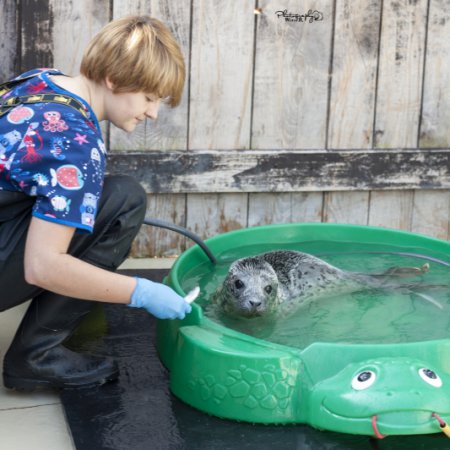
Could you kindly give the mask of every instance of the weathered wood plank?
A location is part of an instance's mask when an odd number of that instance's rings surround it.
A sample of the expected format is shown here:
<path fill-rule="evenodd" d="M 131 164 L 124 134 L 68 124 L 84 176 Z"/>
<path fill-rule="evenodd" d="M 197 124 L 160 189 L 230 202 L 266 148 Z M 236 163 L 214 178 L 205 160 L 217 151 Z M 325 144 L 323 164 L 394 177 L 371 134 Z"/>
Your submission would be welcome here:
<path fill-rule="evenodd" d="M 192 3 L 192 38 L 190 92 L 189 149 L 244 149 L 250 147 L 250 129 L 254 27 L 254 1 L 248 0 L 225 2 L 218 0 L 200 0 Z M 208 195 L 200 196 L 187 196 L 188 225 L 206 238 L 220 232 L 245 226 L 247 217 L 247 195 L 240 194 L 224 195 Z M 221 192 L 210 190 L 204 192 Z"/>
<path fill-rule="evenodd" d="M 254 0 L 226 1 L 218 0 L 200 0 L 193 3 L 190 95 L 189 149 L 217 149 L 221 148 L 238 149 L 249 148 L 252 80 L 254 17 Z"/>
<path fill-rule="evenodd" d="M 291 195 L 286 193 L 272 194 L 251 194 L 249 197 L 249 211 L 248 226 L 257 226 L 261 225 L 291 222 Z"/>
<path fill-rule="evenodd" d="M 320 222 L 322 214 L 322 193 L 292 193 L 264 194 L 256 193 L 249 195 L 249 207 L 248 226 L 256 226 L 268 224 L 300 222 Z"/>
<path fill-rule="evenodd" d="M 422 86 L 427 8 L 427 0 L 410 1 L 406 0 L 387 0 L 383 4 L 382 31 L 381 35 L 375 130 L 375 147 L 380 148 L 417 148 Z"/>
<path fill-rule="evenodd" d="M 433 0 L 430 4 L 425 70 L 421 129 L 419 147 L 448 147 L 450 143 L 450 98 L 448 94 L 450 83 L 450 72 L 448 68 L 448 62 L 450 58 L 450 2 L 446 0 Z"/>
<path fill-rule="evenodd" d="M 357 151 L 260 151 L 252 150 L 248 151 L 170 152 L 134 152 L 110 154 L 108 166 L 110 173 L 133 173 L 149 192 L 159 193 L 278 192 L 391 189 L 446 189 L 450 188 L 450 150 L 396 150 Z"/>
<path fill-rule="evenodd" d="M 322 222 L 323 200 L 323 192 L 302 192 L 300 193 L 291 193 L 291 222 Z"/>
<path fill-rule="evenodd" d="M 200 195 L 189 195 L 187 198 L 187 216 L 186 227 L 204 239 L 211 237 L 217 234 L 245 227 L 247 220 L 247 210 L 246 199 L 247 195 L 243 194 L 221 194 L 217 195 L 211 194 L 204 194 Z M 187 247 L 194 244 L 191 242 L 187 242 Z M 245 196 L 245 201 L 242 200 Z"/>
<path fill-rule="evenodd" d="M 368 224 L 370 225 L 398 229 L 410 231 L 412 219 L 413 199 L 413 191 L 375 191 L 371 192 L 369 216 Z"/>
<path fill-rule="evenodd" d="M 258 16 L 257 23 L 254 90 L 252 137 L 252 148 L 260 149 L 279 148 L 325 148 L 328 96 L 328 77 L 333 21 L 333 2 L 326 0 L 286 0 L 281 3 L 277 0 L 261 0 L 258 4 L 262 9 L 262 14 Z M 276 12 L 285 9 L 292 14 L 305 14 L 310 10 L 316 10 L 323 14 L 323 20 L 318 21 L 288 22 Z"/>
<path fill-rule="evenodd" d="M 393 148 L 397 147 L 414 148 L 418 145 L 424 59 L 426 32 L 427 0 L 420 0 L 413 2 L 406 0 L 388 0 L 383 3 L 383 10 L 378 77 L 374 143 L 377 148 Z M 412 211 L 413 191 L 403 191 L 401 192 L 371 192 L 369 208 L 369 224 L 401 229 L 410 231 L 412 220 Z M 419 183 L 419 187 L 425 187 Z"/>
<path fill-rule="evenodd" d="M 323 221 L 326 222 L 344 223 L 351 224 L 366 225 L 368 221 L 369 192 L 327 192 L 324 196 L 324 206 Z"/>
<path fill-rule="evenodd" d="M 21 21 L 20 25 L 21 29 L 21 53 L 20 72 L 24 72 L 39 67 L 54 67 L 53 56 L 53 11 L 50 5 L 50 0 L 22 0 L 19 4 Z"/>
<path fill-rule="evenodd" d="M 55 0 L 51 0 L 50 5 L 52 16 L 52 49 L 54 66 L 68 75 L 75 75 L 79 74 L 79 68 L 83 54 L 85 48 L 91 39 L 109 20 L 109 0 L 97 0 L 93 2 L 89 0 L 80 0 L 76 1 L 62 2 Z M 68 36 L 77 37 L 69 40 Z"/>
<path fill-rule="evenodd" d="M 450 5 L 448 1 L 431 1 L 428 22 L 428 32 L 422 113 L 421 131 L 419 145 L 423 147 L 429 146 L 444 147 L 446 142 L 450 142 L 449 122 L 450 118 L 449 108 L 450 104 L 450 98 L 448 90 L 448 85 L 450 81 L 447 66 L 443 61 L 447 61 L 450 55 L 450 44 L 448 39 L 450 28 Z M 411 231 L 442 239 L 449 239 L 450 197 L 450 191 L 444 191 L 416 190 L 414 194 L 413 210 Z"/>
<path fill-rule="evenodd" d="M 110 130 L 110 146 L 111 151 L 132 149 L 147 150 L 168 150 L 172 149 L 183 150 L 187 148 L 188 89 L 186 83 L 182 100 L 177 109 L 173 110 L 165 105 L 161 105 L 157 120 L 153 121 L 147 120 L 138 126 L 132 134 L 127 133 L 111 125 Z M 189 72 L 189 64 L 190 6 L 189 2 L 178 3 L 166 0 L 142 1 L 118 0 L 113 2 L 113 19 L 129 15 L 150 15 L 164 22 L 171 30 L 179 44 L 185 57 L 187 80 Z M 133 247 L 133 254 L 137 256 L 153 255 L 162 256 L 173 256 L 186 248 L 186 241 L 184 237 L 172 231 L 150 227 L 142 227 Z M 186 195 L 167 196 L 149 198 L 148 212 L 149 216 L 185 226 L 186 214 Z M 184 223 L 178 223 L 181 216 Z"/>
<path fill-rule="evenodd" d="M 354 148 L 372 148 L 372 144 L 374 115 L 379 33 L 381 14 L 381 0 L 337 0 L 335 25 L 330 108 L 329 112 L 328 147 L 333 149 Z"/>
<path fill-rule="evenodd" d="M 17 14 L 18 10 L 16 1 L 12 0 L 0 0 L 0 22 L 2 25 L 0 31 L 0 61 L 2 62 L 0 66 L 0 82 L 3 82 L 18 74 L 19 70 L 19 61 L 20 55 L 18 52 L 18 36 L 20 36 L 18 25 Z"/>
<path fill-rule="evenodd" d="M 114 0 L 113 5 L 113 19 L 130 15 L 150 15 L 160 20 L 167 25 L 174 35 L 181 48 L 185 58 L 186 70 L 186 82 L 182 101 L 175 110 L 165 105 L 161 105 L 157 120 L 153 121 L 149 119 L 138 125 L 133 133 L 129 134 L 111 125 L 110 132 L 110 149 L 114 151 L 134 149 L 139 150 L 182 150 L 187 148 L 188 110 L 189 51 L 190 47 L 190 2 L 176 2 L 169 0 Z"/>
<path fill-rule="evenodd" d="M 136 257 L 156 256 L 165 257 L 171 257 L 179 255 L 186 247 L 186 239 L 181 234 L 158 227 L 143 225 L 140 230 L 132 246 L 131 256 Z M 149 195 L 147 201 L 147 209 L 146 218 L 158 219 L 185 227 L 186 219 L 185 206 L 185 195 Z"/>
<path fill-rule="evenodd" d="M 449 238 L 450 202 L 450 191 L 446 190 L 442 191 L 423 190 L 414 192 L 413 210 L 411 231 L 446 240 Z"/>

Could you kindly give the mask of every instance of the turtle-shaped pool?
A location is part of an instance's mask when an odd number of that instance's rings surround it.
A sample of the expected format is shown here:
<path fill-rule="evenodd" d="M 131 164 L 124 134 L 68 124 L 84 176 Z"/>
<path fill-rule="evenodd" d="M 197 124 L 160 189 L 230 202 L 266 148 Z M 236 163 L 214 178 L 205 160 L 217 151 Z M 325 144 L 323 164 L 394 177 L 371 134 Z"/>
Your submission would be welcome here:
<path fill-rule="evenodd" d="M 256 423 L 279 424 L 305 423 L 319 429 L 355 434 L 383 436 L 447 432 L 450 419 L 450 243 L 420 235 L 381 228 L 331 224 L 283 224 L 242 229 L 211 238 L 205 242 L 218 260 L 213 265 L 198 245 L 180 255 L 165 281 L 183 296 L 199 284 L 201 293 L 190 314 L 182 321 L 158 321 L 158 346 L 161 359 L 170 372 L 171 391 L 179 398 L 197 409 L 219 417 Z M 353 272 L 378 273 L 391 267 L 429 265 L 429 270 L 395 289 L 370 290 L 316 300 L 301 306 L 293 314 L 253 318 L 233 318 L 223 314 L 211 300 L 224 278 L 231 263 L 239 258 L 279 249 L 296 250 L 315 255 L 339 268 Z"/>

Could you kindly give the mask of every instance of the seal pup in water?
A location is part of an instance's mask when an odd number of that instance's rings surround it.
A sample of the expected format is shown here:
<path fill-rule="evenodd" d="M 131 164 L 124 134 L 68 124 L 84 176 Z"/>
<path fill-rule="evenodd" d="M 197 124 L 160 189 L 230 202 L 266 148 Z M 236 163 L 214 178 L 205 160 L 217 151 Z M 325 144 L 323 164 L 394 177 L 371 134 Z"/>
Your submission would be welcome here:
<path fill-rule="evenodd" d="M 297 251 L 285 250 L 278 250 L 264 253 L 256 256 L 243 258 L 233 262 L 223 283 L 213 296 L 213 302 L 228 314 L 236 316 L 251 317 L 264 315 L 276 311 L 287 311 L 309 300 L 325 296 L 331 296 L 374 288 L 387 287 L 389 280 L 395 277 L 415 276 L 428 271 L 430 265 L 424 264 L 421 268 L 413 267 L 393 267 L 380 274 L 366 274 L 341 270 L 312 255 Z"/>

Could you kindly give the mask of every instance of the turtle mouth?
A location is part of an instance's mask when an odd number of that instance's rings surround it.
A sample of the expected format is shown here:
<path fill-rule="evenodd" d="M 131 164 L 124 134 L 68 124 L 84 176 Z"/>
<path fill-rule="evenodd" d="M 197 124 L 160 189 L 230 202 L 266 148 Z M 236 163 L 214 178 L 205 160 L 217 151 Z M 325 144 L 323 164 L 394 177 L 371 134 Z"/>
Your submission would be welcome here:
<path fill-rule="evenodd" d="M 361 417 L 340 415 L 326 407 L 322 402 L 322 408 L 331 416 L 339 420 L 353 420 L 370 424 L 374 434 L 378 439 L 382 439 L 386 437 L 390 434 L 411 434 L 430 433 L 435 427 L 437 432 L 444 421 L 436 412 L 428 410 L 409 410 L 387 411 L 376 412 L 372 415 L 362 416 Z"/>
<path fill-rule="evenodd" d="M 409 420 L 411 420 L 411 425 L 416 431 L 418 427 L 428 426 L 433 423 L 438 424 L 440 428 L 446 427 L 446 422 L 435 412 L 419 410 L 415 411 L 408 410 L 408 411 L 389 412 L 383 413 L 380 415 L 372 415 L 371 422 L 374 434 L 378 439 L 382 439 L 388 436 L 387 434 L 383 434 L 379 431 L 378 424 L 378 419 L 381 418 L 380 422 L 388 422 L 388 426 L 392 426 L 397 423 L 403 424 L 405 421 L 405 416 Z"/>

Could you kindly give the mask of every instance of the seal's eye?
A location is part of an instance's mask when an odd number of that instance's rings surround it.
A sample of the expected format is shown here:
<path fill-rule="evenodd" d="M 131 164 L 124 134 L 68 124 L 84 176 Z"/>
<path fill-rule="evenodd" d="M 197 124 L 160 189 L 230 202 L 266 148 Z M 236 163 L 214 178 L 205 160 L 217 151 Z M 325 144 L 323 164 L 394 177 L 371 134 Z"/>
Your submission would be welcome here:
<path fill-rule="evenodd" d="M 239 279 L 237 279 L 234 284 L 237 289 L 242 289 L 244 287 L 244 283 Z"/>
<path fill-rule="evenodd" d="M 376 375 L 373 371 L 367 370 L 357 374 L 352 380 L 352 388 L 356 390 L 362 390 L 366 389 L 372 385 L 375 381 L 376 379 Z"/>
<path fill-rule="evenodd" d="M 267 294 L 270 294 L 272 291 L 272 286 L 270 285 L 266 285 L 264 289 Z"/>
<path fill-rule="evenodd" d="M 429 369 L 425 368 L 422 368 L 418 370 L 420 377 L 426 382 L 432 386 L 438 388 L 439 388 L 443 385 L 441 378 L 433 371 Z"/>

